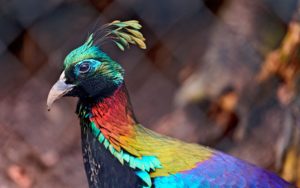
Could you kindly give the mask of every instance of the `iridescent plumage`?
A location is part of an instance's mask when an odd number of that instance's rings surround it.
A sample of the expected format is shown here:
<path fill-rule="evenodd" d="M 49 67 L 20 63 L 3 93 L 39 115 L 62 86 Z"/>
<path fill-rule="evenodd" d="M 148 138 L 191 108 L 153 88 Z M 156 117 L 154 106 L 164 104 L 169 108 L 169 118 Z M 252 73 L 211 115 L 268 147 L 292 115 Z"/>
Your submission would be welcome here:
<path fill-rule="evenodd" d="M 72 51 L 66 58 L 64 64 L 64 71 L 59 80 L 50 91 L 48 98 L 48 107 L 56 99 L 63 96 L 74 96 L 79 97 L 77 112 L 80 119 L 84 160 L 90 187 L 168 187 L 241 187 L 266 188 L 293 187 L 274 174 L 230 156 L 199 145 L 187 143 L 155 133 L 139 124 L 134 115 L 124 81 L 124 71 L 120 65 L 114 61 L 99 48 L 99 44 L 108 38 L 114 41 L 122 51 L 131 43 L 145 49 L 144 36 L 138 31 L 141 27 L 137 21 L 129 21 L 125 22 L 115 21 L 103 27 L 102 36 L 98 39 L 93 38 L 96 34 L 90 35 L 87 41 L 81 46 Z"/>

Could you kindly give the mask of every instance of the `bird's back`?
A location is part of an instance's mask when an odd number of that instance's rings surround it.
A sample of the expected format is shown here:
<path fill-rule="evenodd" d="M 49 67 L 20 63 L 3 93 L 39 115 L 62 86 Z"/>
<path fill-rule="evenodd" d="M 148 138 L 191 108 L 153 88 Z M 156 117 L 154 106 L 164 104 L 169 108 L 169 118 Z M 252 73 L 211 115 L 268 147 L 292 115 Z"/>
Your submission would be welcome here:
<path fill-rule="evenodd" d="M 230 156 L 223 153 L 214 151 L 211 157 L 204 161 L 197 163 L 196 167 L 189 170 L 182 171 L 168 176 L 154 178 L 155 187 L 187 187 L 216 188 L 228 188 L 232 187 L 237 188 L 290 188 L 294 187 L 273 173 L 265 170 L 261 168 L 257 167 L 239 159 Z"/>
<path fill-rule="evenodd" d="M 225 187 L 248 188 L 283 188 L 294 187 L 273 173 L 226 154 L 214 150 L 210 148 L 195 144 L 186 143 L 179 140 L 160 135 L 140 126 L 136 128 L 139 133 L 137 136 L 138 143 L 133 143 L 139 147 L 138 144 L 144 144 L 144 148 L 139 151 L 144 154 L 151 153 L 161 161 L 162 168 L 150 173 L 155 187 L 199 187 L 204 188 L 209 187 L 220 188 Z"/>

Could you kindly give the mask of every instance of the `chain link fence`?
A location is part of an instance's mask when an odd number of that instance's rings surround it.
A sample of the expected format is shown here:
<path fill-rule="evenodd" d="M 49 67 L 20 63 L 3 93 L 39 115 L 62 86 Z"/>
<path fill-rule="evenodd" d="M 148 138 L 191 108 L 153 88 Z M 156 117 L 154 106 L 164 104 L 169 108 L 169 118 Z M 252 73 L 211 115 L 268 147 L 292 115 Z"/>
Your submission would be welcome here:
<path fill-rule="evenodd" d="M 124 65 L 127 84 L 136 115 L 142 124 L 159 132 L 189 141 L 207 144 L 264 167 L 274 170 L 276 141 L 280 136 L 284 111 L 274 97 L 276 92 L 272 87 L 266 93 L 267 97 L 253 102 L 252 86 L 266 55 L 279 46 L 298 5 L 297 0 L 266 0 L 262 1 L 218 0 L 163 1 L 129 0 L 47 0 L 43 1 L 33 0 L 24 1 L 18 0 L 0 0 L 0 144 L 0 188 L 20 187 L 24 188 L 35 187 L 49 187 L 64 188 L 87 187 L 81 155 L 79 121 L 74 113 L 76 103 L 74 99 L 60 100 L 49 113 L 46 107 L 46 98 L 49 90 L 60 74 L 64 57 L 68 52 L 82 43 L 95 24 L 100 25 L 116 19 L 124 20 L 135 19 L 140 21 L 143 26 L 142 32 L 146 38 L 147 49 L 143 51 L 134 47 L 122 53 L 114 46 L 109 44 L 102 47 L 113 59 Z M 239 104 L 245 104 L 241 111 L 235 109 L 228 112 L 220 109 L 220 99 L 228 94 L 232 97 L 230 101 L 239 99 Z M 233 142 L 232 130 L 246 122 L 248 128 L 242 129 L 243 138 Z M 194 85 L 199 93 L 189 89 L 189 85 Z M 243 113 L 250 106 L 252 111 Z"/>

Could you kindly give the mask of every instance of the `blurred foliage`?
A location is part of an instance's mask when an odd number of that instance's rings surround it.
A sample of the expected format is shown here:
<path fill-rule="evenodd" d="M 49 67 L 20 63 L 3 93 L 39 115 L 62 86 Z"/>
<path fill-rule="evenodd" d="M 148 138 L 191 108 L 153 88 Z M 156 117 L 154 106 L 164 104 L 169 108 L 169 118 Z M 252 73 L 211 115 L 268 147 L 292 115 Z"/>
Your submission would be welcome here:
<path fill-rule="evenodd" d="M 300 168 L 299 164 L 300 158 L 300 125 L 297 121 L 299 114 L 299 98 L 300 92 L 299 88 L 300 70 L 300 22 L 292 21 L 289 25 L 288 31 L 279 48 L 268 55 L 260 73 L 258 77 L 259 82 L 263 82 L 270 77 L 275 75 L 282 79 L 282 84 L 278 87 L 278 91 L 277 95 L 280 102 L 286 109 L 288 116 L 291 116 L 292 120 L 283 124 L 285 130 L 282 139 L 279 143 L 279 149 L 277 150 L 278 156 L 278 168 L 282 166 L 282 176 L 286 179 L 292 182 L 296 182 L 297 185 L 300 186 L 300 174 L 299 176 Z M 282 159 L 284 163 L 280 163 Z"/>

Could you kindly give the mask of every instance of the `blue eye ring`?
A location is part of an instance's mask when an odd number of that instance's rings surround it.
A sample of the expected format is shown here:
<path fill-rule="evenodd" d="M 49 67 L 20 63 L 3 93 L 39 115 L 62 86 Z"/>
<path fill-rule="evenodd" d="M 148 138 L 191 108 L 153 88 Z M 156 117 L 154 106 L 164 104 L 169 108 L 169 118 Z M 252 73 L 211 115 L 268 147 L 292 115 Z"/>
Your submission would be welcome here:
<path fill-rule="evenodd" d="M 92 73 L 102 64 L 99 60 L 91 59 L 86 59 L 81 61 L 76 64 L 74 69 L 74 73 L 76 77 L 85 77 L 91 73 Z"/>
<path fill-rule="evenodd" d="M 84 74 L 90 71 L 91 67 L 89 62 L 87 61 L 83 61 L 79 66 L 78 70 L 80 74 Z"/>

